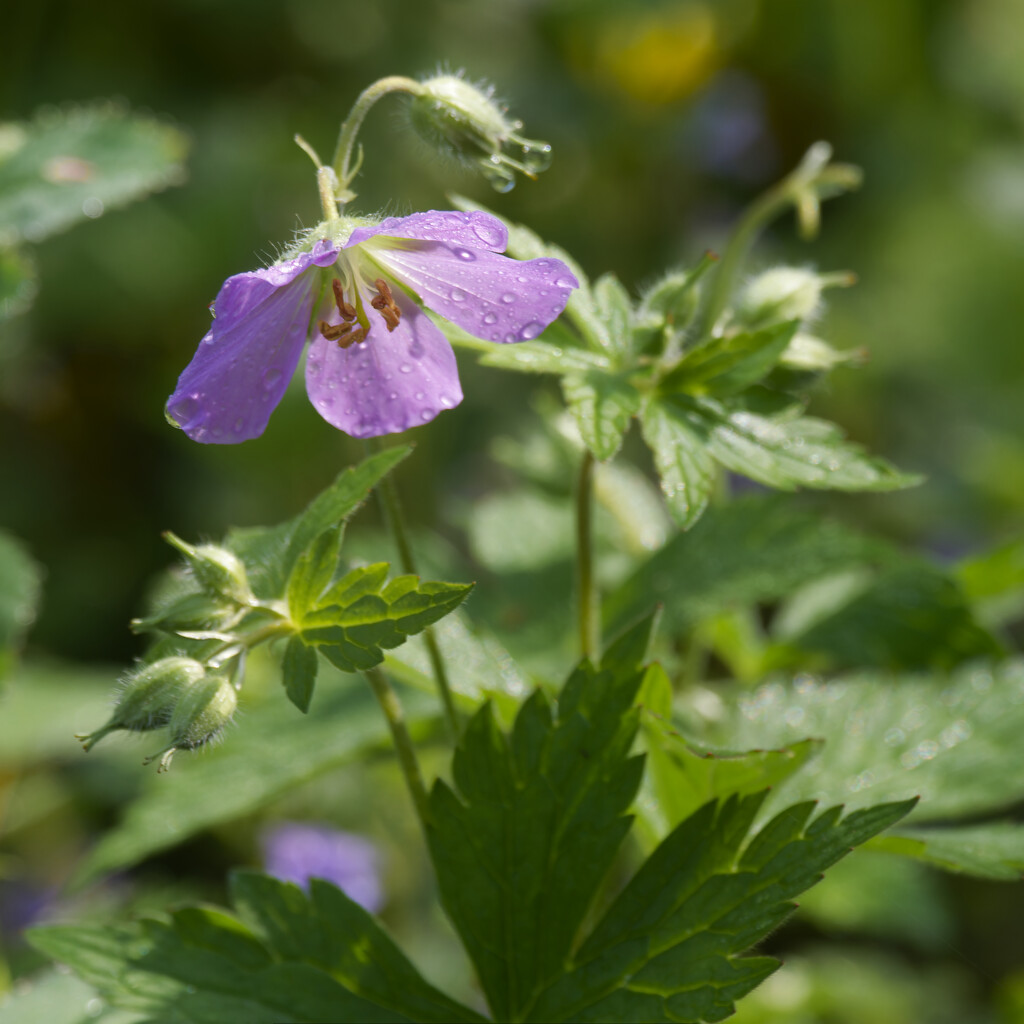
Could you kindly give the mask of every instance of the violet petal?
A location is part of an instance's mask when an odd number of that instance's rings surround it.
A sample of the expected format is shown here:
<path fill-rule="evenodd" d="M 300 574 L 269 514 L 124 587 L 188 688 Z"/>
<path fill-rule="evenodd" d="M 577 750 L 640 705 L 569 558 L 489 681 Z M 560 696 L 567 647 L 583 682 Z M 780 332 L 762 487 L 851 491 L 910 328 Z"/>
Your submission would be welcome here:
<path fill-rule="evenodd" d="M 457 248 L 482 249 L 500 253 L 506 248 L 508 237 L 506 226 L 494 216 L 478 211 L 465 212 L 451 211 L 427 211 L 400 218 L 388 218 L 374 226 L 358 228 L 353 232 L 346 244 L 346 249 L 379 235 L 442 242 Z"/>
<path fill-rule="evenodd" d="M 365 340 L 345 349 L 317 334 L 311 344 L 306 367 L 307 392 L 314 407 L 326 421 L 354 437 L 362 438 L 398 432 L 430 421 L 442 411 L 458 405 L 463 398 L 454 352 L 443 335 L 409 297 L 395 288 L 394 299 L 403 314 L 397 328 L 390 333 L 376 311 L 369 308 L 371 294 L 363 294 L 363 304 L 370 316 L 371 328 Z"/>
<path fill-rule="evenodd" d="M 517 342 L 535 338 L 561 313 L 578 281 L 562 261 L 552 258 L 516 261 L 502 255 L 482 250 L 471 251 L 441 243 L 420 242 L 416 248 L 367 246 L 366 255 L 417 292 L 423 304 L 476 337 L 497 342 Z"/>
<path fill-rule="evenodd" d="M 311 253 L 304 253 L 294 260 L 265 269 L 236 275 L 225 281 L 214 305 L 215 319 L 167 403 L 167 413 L 192 440 L 204 443 L 236 443 L 262 435 L 271 413 L 281 399 L 298 362 L 308 330 L 316 275 L 302 275 L 313 266 L 329 266 L 338 255 L 335 246 L 320 241 Z"/>

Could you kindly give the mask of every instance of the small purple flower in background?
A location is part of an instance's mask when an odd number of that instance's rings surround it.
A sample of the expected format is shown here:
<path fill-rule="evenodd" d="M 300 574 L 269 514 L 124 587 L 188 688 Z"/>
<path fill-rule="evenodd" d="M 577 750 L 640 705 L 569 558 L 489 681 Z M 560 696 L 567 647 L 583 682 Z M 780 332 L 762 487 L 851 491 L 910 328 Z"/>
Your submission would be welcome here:
<path fill-rule="evenodd" d="M 306 388 L 315 409 L 332 425 L 359 439 L 397 432 L 428 422 L 463 399 L 451 344 L 420 308 L 419 302 L 474 336 L 503 344 L 534 339 L 561 313 L 577 280 L 563 262 L 549 257 L 518 262 L 501 254 L 508 241 L 503 223 L 487 214 L 431 211 L 354 229 L 344 242 L 324 238 L 292 260 L 261 270 L 235 275 L 224 283 L 214 305 L 215 319 L 167 404 L 167 415 L 194 440 L 205 443 L 236 443 L 259 436 L 287 387 L 308 336 L 313 335 L 306 366 Z"/>
<path fill-rule="evenodd" d="M 376 847 L 367 839 L 326 826 L 295 823 L 283 823 L 265 832 L 262 840 L 264 867 L 267 873 L 281 880 L 307 887 L 310 878 L 321 878 L 334 884 L 350 898 L 372 913 L 378 911 L 384 902 L 379 870 L 379 857 Z"/>

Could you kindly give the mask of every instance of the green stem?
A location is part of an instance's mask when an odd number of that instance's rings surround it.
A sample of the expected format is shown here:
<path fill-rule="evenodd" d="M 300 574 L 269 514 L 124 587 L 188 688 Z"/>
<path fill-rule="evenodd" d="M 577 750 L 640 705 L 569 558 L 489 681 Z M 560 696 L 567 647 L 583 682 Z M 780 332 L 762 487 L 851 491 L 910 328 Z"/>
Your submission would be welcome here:
<path fill-rule="evenodd" d="M 420 84 L 412 79 L 401 76 L 388 76 L 377 81 L 362 92 L 355 102 L 347 118 L 341 127 L 332 165 L 339 181 L 339 193 L 343 196 L 358 171 L 359 159 L 353 169 L 352 160 L 356 137 L 368 112 L 375 103 L 384 96 L 393 92 L 404 92 L 416 94 L 421 90 Z"/>
<path fill-rule="evenodd" d="M 377 487 L 377 494 L 380 501 L 385 520 L 395 542 L 403 572 L 413 575 L 419 575 L 405 526 L 396 486 L 391 476 L 386 476 Z M 440 650 L 433 627 L 428 626 L 422 631 L 433 676 L 443 705 L 445 718 L 453 741 L 457 741 L 461 733 L 460 721 L 449 680 L 443 656 Z M 376 438 L 369 445 L 371 451 L 382 451 L 384 447 Z"/>
<path fill-rule="evenodd" d="M 421 823 L 425 832 L 430 822 L 429 803 L 422 775 L 410 734 L 407 729 L 401 705 L 385 674 L 378 668 L 371 668 L 364 673 L 384 714 L 392 736 L 401 769 Z"/>
<path fill-rule="evenodd" d="M 730 238 L 714 275 L 707 305 L 703 314 L 701 336 L 711 332 L 728 303 L 741 268 L 753 243 L 763 229 L 792 198 L 791 183 L 789 177 L 763 194 L 748 207 Z"/>
<path fill-rule="evenodd" d="M 595 662 L 600 649 L 599 625 L 597 613 L 597 597 L 593 569 L 593 475 L 595 460 L 589 449 L 585 449 L 580 468 L 576 498 L 576 518 L 578 607 L 581 656 Z"/>

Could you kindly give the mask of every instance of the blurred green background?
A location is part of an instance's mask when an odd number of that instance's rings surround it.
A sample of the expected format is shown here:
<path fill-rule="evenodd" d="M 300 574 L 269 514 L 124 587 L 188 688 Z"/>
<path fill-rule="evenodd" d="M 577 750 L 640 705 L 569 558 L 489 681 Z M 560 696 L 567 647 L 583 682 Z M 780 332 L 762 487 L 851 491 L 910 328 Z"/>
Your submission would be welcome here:
<path fill-rule="evenodd" d="M 15 0 L 6 7 L 0 40 L 0 119 L 26 120 L 40 107 L 115 97 L 177 125 L 192 141 L 185 184 L 36 246 L 40 290 L 33 310 L 0 326 L 0 525 L 25 540 L 46 571 L 43 606 L 28 643 L 31 652 L 102 665 L 125 663 L 141 649 L 126 628 L 154 574 L 171 560 L 159 531 L 218 538 L 231 525 L 270 523 L 289 516 L 363 451 L 317 418 L 299 386 L 289 392 L 262 439 L 237 447 L 198 446 L 165 423 L 161 407 L 209 321 L 207 307 L 225 276 L 257 266 L 319 213 L 311 165 L 291 140 L 296 131 L 329 154 L 339 122 L 358 91 L 380 76 L 452 68 L 492 81 L 531 136 L 551 141 L 555 156 L 551 170 L 503 197 L 425 154 L 386 100 L 368 120 L 358 208 L 398 214 L 446 205 L 445 192 L 462 191 L 567 248 L 592 276 L 613 269 L 631 290 L 721 242 L 740 209 L 821 138 L 866 172 L 864 190 L 826 205 L 820 240 L 801 243 L 789 218 L 777 223 L 755 252 L 755 268 L 782 261 L 855 271 L 859 287 L 832 294 L 822 335 L 840 347 L 866 347 L 867 365 L 838 372 L 815 402 L 861 443 L 928 477 L 927 485 L 902 495 L 835 499 L 836 513 L 948 558 L 1015 536 L 1024 499 L 1024 286 L 1024 5 L 1018 0 L 401 0 L 187 0 L 155 5 Z M 1004 1020 L 1024 1020 L 1024 981 L 1012 977 L 1024 950 L 999 911 L 1009 890 L 980 883 L 945 883 L 935 897 L 970 911 L 937 947 L 908 938 L 881 967 L 851 953 L 867 979 L 885 974 L 909 1006 L 892 1021 L 966 1020 L 994 992 Z M 510 380 L 460 355 L 466 402 L 413 437 L 419 449 L 398 475 L 411 517 L 464 545 L 458 511 L 501 478 L 488 443 L 528 419 L 532 381 Z M 51 884 L 110 812 L 99 801 L 59 839 L 45 831 L 33 844 L 56 843 Z M 743 1019 L 884 1021 L 880 1011 L 839 1005 L 799 1019 L 777 991 L 781 1015 Z M 955 978 L 925 984 L 922 961 L 955 964 Z M 218 846 L 209 876 L 233 861 Z M 807 923 L 791 933 L 797 946 L 815 935 Z"/>

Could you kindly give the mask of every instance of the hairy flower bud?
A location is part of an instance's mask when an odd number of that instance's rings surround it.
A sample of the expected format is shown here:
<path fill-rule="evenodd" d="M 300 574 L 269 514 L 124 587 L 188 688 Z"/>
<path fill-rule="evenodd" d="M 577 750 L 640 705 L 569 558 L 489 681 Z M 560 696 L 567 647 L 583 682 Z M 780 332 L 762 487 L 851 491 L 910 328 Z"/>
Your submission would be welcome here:
<path fill-rule="evenodd" d="M 736 318 L 745 328 L 756 329 L 775 323 L 793 320 L 806 321 L 813 318 L 819 310 L 822 292 L 826 287 L 849 286 L 855 282 L 854 276 L 848 273 L 827 274 L 823 275 L 804 268 L 788 267 L 777 267 L 762 273 L 749 282 L 740 295 L 736 308 Z"/>
<path fill-rule="evenodd" d="M 656 347 L 655 342 L 661 337 L 663 345 L 668 336 L 680 336 L 694 319 L 700 302 L 701 294 L 698 282 L 705 272 L 717 262 L 718 256 L 708 251 L 692 269 L 669 271 L 646 291 L 639 306 L 637 335 L 641 351 L 648 351 Z"/>
<path fill-rule="evenodd" d="M 164 726 L 170 721 L 175 708 L 185 693 L 205 675 L 205 669 L 199 662 L 187 657 L 171 656 L 142 667 L 128 676 L 111 718 L 104 726 L 90 734 L 76 735 L 87 751 L 110 732 L 122 729 L 132 731 L 146 731 Z"/>
<path fill-rule="evenodd" d="M 525 138 L 517 133 L 522 127 L 521 122 L 509 119 L 505 108 L 495 101 L 492 87 L 472 84 L 458 74 L 439 74 L 422 82 L 420 90 L 409 100 L 409 119 L 414 130 L 434 148 L 458 160 L 475 166 L 500 193 L 514 188 L 516 170 L 532 178 L 550 166 L 551 150 L 550 144 Z"/>
<path fill-rule="evenodd" d="M 159 757 L 158 772 L 168 770 L 175 751 L 180 749 L 193 750 L 215 739 L 231 720 L 237 708 L 237 697 L 235 689 L 227 678 L 221 675 L 211 675 L 195 685 L 178 701 L 170 718 L 169 727 L 171 742 L 169 746 L 146 759 L 147 764 Z"/>
<path fill-rule="evenodd" d="M 246 568 L 240 559 L 231 551 L 219 546 L 208 544 L 192 546 L 168 530 L 163 536 L 169 543 L 183 554 L 200 586 L 210 595 L 225 598 L 242 605 L 253 602 L 253 595 L 248 583 Z"/>

